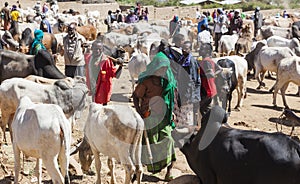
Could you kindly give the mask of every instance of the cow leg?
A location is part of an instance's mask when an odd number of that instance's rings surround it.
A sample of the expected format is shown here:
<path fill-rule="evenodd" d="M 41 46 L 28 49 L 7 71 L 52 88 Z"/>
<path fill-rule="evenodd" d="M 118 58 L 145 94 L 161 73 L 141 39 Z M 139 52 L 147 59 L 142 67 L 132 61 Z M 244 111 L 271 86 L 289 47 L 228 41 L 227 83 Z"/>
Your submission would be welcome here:
<path fill-rule="evenodd" d="M 276 107 L 277 106 L 276 102 L 277 94 L 280 88 L 281 89 L 283 85 L 282 83 L 281 85 L 281 82 L 279 80 L 278 78 L 274 86 L 273 99 L 273 106 Z"/>
<path fill-rule="evenodd" d="M 91 147 L 91 149 L 93 153 L 95 161 L 95 164 L 97 176 L 96 184 L 101 184 L 101 168 L 100 153 L 98 151 Z"/>
<path fill-rule="evenodd" d="M 233 108 L 239 110 L 241 109 L 239 108 L 243 106 L 243 98 L 246 98 L 246 90 L 245 85 L 246 81 L 244 81 L 244 80 L 240 78 L 239 80 L 238 78 L 238 85 L 236 89 L 238 97 L 237 103 L 235 107 Z"/>
<path fill-rule="evenodd" d="M 283 103 L 285 107 L 285 108 L 289 109 L 289 105 L 288 107 L 285 96 L 285 92 L 289 84 L 289 82 L 285 83 L 281 89 L 281 92 Z"/>
<path fill-rule="evenodd" d="M 109 170 L 110 168 L 111 178 L 111 184 L 117 183 L 116 182 L 114 171 L 115 164 L 114 159 L 109 157 L 107 162 L 108 164 Z"/>
<path fill-rule="evenodd" d="M 130 163 L 126 163 L 125 166 L 125 182 L 123 183 L 128 184 L 130 184 L 131 180 L 131 177 L 134 172 L 134 170 L 135 170 L 132 162 Z"/>
<path fill-rule="evenodd" d="M 20 150 L 16 144 L 13 144 L 14 160 L 14 173 L 15 171 L 14 175 L 15 173 L 14 180 L 14 184 L 18 184 L 18 182 L 20 170 L 21 165 L 20 164 L 20 155 L 21 151 Z"/>
<path fill-rule="evenodd" d="M 62 146 L 61 147 L 59 155 L 59 161 L 61 173 L 65 180 L 64 183 L 66 184 L 70 183 L 69 174 L 68 175 L 69 159 L 69 151 L 66 150 L 66 145 L 64 144 L 68 144 L 64 142 Z"/>
<path fill-rule="evenodd" d="M 35 174 L 37 178 L 38 182 L 38 184 L 41 184 L 42 182 L 42 160 L 39 158 L 37 158 L 35 169 Z"/>
<path fill-rule="evenodd" d="M 15 114 L 11 114 L 8 120 L 8 125 L 11 138 L 11 142 L 13 142 L 13 135 L 12 129 L 11 125 L 12 127 L 12 123 L 14 115 Z"/>
<path fill-rule="evenodd" d="M 142 183 L 141 182 L 143 169 L 141 161 L 142 149 L 142 138 L 143 134 L 142 132 L 138 132 L 140 133 L 136 135 L 136 140 L 137 140 L 134 144 L 137 144 L 133 146 L 135 147 L 135 151 L 133 153 L 134 162 L 136 169 L 135 167 L 135 171 L 137 183 L 138 184 Z"/>
<path fill-rule="evenodd" d="M 60 173 L 58 164 L 57 159 L 57 155 L 53 157 L 52 157 L 48 155 L 47 156 L 43 156 L 42 158 L 45 164 L 46 169 L 52 180 L 53 184 L 59 184 L 63 183 L 64 180 L 62 174 Z"/>
<path fill-rule="evenodd" d="M 232 97 L 232 93 L 231 91 L 228 95 L 228 112 L 229 116 L 231 112 L 231 103 Z"/>

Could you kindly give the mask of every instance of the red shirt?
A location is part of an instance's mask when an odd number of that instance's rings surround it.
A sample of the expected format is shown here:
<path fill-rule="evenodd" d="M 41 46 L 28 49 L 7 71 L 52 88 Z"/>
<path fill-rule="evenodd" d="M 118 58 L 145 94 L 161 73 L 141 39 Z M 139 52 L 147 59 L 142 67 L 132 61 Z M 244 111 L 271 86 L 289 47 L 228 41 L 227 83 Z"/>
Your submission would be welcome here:
<path fill-rule="evenodd" d="M 114 65 L 111 59 L 107 58 L 100 62 L 100 67 L 101 69 L 98 75 L 98 77 L 96 87 L 95 102 L 101 104 L 109 102 L 111 97 L 112 91 L 112 81 L 113 77 L 116 77 L 116 73 L 117 69 Z"/>
<path fill-rule="evenodd" d="M 214 97 L 217 93 L 217 89 L 216 88 L 214 75 L 215 71 L 215 64 L 213 60 L 211 58 L 207 57 L 200 62 L 200 68 L 201 84 L 201 88 L 205 90 L 206 94 L 201 93 L 201 96 L 205 96 L 210 98 Z M 210 73 L 210 75 L 207 74 Z"/>

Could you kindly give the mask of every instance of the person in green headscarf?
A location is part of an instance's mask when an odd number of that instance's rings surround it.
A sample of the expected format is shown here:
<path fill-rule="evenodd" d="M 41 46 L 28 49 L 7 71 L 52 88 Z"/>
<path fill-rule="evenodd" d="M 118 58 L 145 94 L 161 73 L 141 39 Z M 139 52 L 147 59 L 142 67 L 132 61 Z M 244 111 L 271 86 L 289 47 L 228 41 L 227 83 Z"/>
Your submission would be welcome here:
<path fill-rule="evenodd" d="M 44 45 L 42 42 L 44 34 L 42 30 L 38 30 L 38 29 L 34 31 L 34 35 L 35 37 L 32 44 L 30 51 L 31 56 L 32 55 L 36 55 L 40 49 L 46 50 L 45 46 Z"/>
<path fill-rule="evenodd" d="M 176 87 L 176 81 L 174 77 L 170 66 L 170 62 L 166 55 L 162 52 L 158 52 L 153 59 L 151 63 L 147 65 L 146 70 L 139 75 L 138 83 L 133 94 L 133 99 L 136 110 L 144 119 L 146 131 L 144 131 L 145 136 L 143 141 L 142 162 L 147 165 L 148 171 L 154 173 L 154 174 L 159 172 L 167 166 L 167 172 L 165 176 L 166 181 L 172 179 L 171 172 L 174 161 L 176 160 L 174 148 L 174 141 L 171 136 L 171 132 L 175 126 L 173 119 L 172 113 L 174 106 L 174 91 Z M 152 161 L 148 156 L 149 152 L 145 143 L 149 139 L 151 151 L 153 157 Z"/>

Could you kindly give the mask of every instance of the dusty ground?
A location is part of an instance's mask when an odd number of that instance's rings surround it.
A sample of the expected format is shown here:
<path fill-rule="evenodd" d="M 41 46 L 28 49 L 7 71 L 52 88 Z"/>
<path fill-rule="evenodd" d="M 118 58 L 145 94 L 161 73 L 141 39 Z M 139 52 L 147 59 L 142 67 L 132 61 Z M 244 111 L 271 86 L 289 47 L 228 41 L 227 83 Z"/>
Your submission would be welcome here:
<path fill-rule="evenodd" d="M 259 90 L 255 90 L 258 84 L 256 80 L 251 80 L 247 82 L 247 97 L 244 101 L 244 105 L 240 112 L 233 111 L 229 119 L 229 124 L 235 128 L 242 129 L 260 130 L 263 131 L 272 132 L 276 131 L 275 123 L 282 112 L 282 108 L 272 108 L 272 95 L 267 89 Z M 125 66 L 120 79 L 114 79 L 113 94 L 111 103 L 129 104 L 128 100 L 131 94 L 131 85 L 128 71 Z M 3 168 L 0 168 L 0 184 L 7 184 L 12 182 L 13 169 L 14 165 L 13 159 L 14 159 L 10 142 L 8 145 L 4 147 L 5 154 L 0 155 L 0 159 L 6 167 L 5 170 L 9 173 L 5 173 Z M 177 158 L 173 174 L 175 177 L 187 174 L 191 174 L 193 173 L 186 162 L 185 158 L 178 149 L 176 150 Z M 300 98 L 294 95 L 297 91 L 297 87 L 291 83 L 287 91 L 287 101 L 290 107 L 300 116 Z M 20 174 L 20 183 L 24 184 L 34 182 L 34 177 L 33 173 L 35 161 L 34 159 L 28 159 L 30 160 L 24 163 L 25 169 L 30 172 L 27 176 Z M 94 183 L 96 179 L 95 175 L 71 175 L 71 181 L 73 184 L 78 183 Z M 142 183 L 157 183 L 162 184 L 167 182 L 162 181 L 164 175 L 166 171 L 165 170 L 157 176 L 153 176 L 149 173 L 145 172 Z M 74 142 L 82 137 L 82 130 L 88 109 L 85 109 L 83 116 L 76 126 L 76 130 L 73 135 Z M 103 183 L 109 183 L 110 177 L 108 174 L 108 168 L 106 164 L 107 157 L 101 156 L 103 162 L 104 162 L 101 173 L 102 173 L 102 179 Z M 121 165 L 117 164 L 116 168 L 117 183 L 124 183 L 124 170 Z M 43 175 L 45 183 L 50 183 L 50 178 L 47 174 L 47 170 L 43 170 Z M 275 82 L 275 80 L 265 79 L 266 86 L 270 88 Z M 292 128 L 288 126 L 283 126 L 283 132 L 288 134 Z M 296 128 L 293 135 L 300 136 L 300 129 Z M 234 93 L 232 105 L 234 107 L 236 103 L 236 93 Z M 278 96 L 278 106 L 282 107 L 282 101 L 280 96 Z M 57 64 L 62 69 L 63 67 L 63 62 Z M 93 165 L 93 171 L 95 171 L 94 164 Z M 75 173 L 72 170 L 71 173 Z M 7 135 L 9 134 L 7 130 Z"/>
<path fill-rule="evenodd" d="M 235 128 L 242 129 L 260 130 L 270 132 L 276 131 L 275 124 L 282 111 L 282 108 L 272 108 L 272 94 L 266 89 L 258 91 L 256 89 L 257 85 L 257 81 L 251 80 L 247 82 L 247 97 L 244 101 L 244 105 L 240 112 L 233 111 L 229 119 L 229 124 Z M 120 78 L 114 80 L 112 103 L 117 103 L 128 104 L 128 100 L 131 92 L 131 85 L 127 68 L 125 67 Z M 11 176 L 13 172 L 13 153 L 11 147 L 11 142 L 8 146 L 4 146 L 5 155 L 0 156 L 0 160 L 2 159 L 3 163 L 7 168 L 8 173 L 5 173 L 3 169 L 0 169 L 0 184 L 12 183 Z M 176 150 L 177 158 L 173 175 L 177 177 L 183 175 L 193 173 L 186 162 L 185 158 L 178 149 Z M 300 98 L 294 95 L 297 91 L 297 87 L 291 83 L 287 91 L 287 100 L 290 107 L 296 111 L 300 116 Z M 34 173 L 33 175 L 35 160 L 29 158 L 29 162 L 25 162 L 25 169 L 29 172 L 28 176 L 21 175 L 21 179 L 20 183 L 32 183 L 29 181 L 34 181 Z M 72 183 L 91 183 L 95 182 L 96 178 L 94 175 L 72 175 Z M 143 179 L 143 183 L 168 183 L 163 181 L 162 181 L 165 171 L 162 172 L 162 173 L 155 177 L 146 171 Z M 84 112 L 82 117 L 76 127 L 76 130 L 73 135 L 74 142 L 82 137 L 82 129 L 84 124 L 88 108 Z M 108 168 L 106 164 L 107 157 L 101 156 L 103 162 L 104 162 L 101 173 L 102 173 L 103 183 L 109 183 L 110 177 L 108 174 Z M 116 174 L 118 183 L 124 183 L 124 170 L 121 165 L 117 164 Z M 43 172 L 45 183 L 49 183 L 50 178 L 47 174 L 46 169 Z M 266 81 L 266 86 L 269 87 L 276 81 L 268 79 Z M 283 131 L 288 134 L 292 127 L 283 126 Z M 294 135 L 299 136 L 300 132 L 300 128 L 296 128 Z M 278 96 L 278 106 L 282 107 L 282 100 Z M 236 104 L 236 93 L 234 93 L 233 106 Z M 63 64 L 59 62 L 59 67 L 62 68 Z M 92 170 L 95 171 L 94 165 Z"/>

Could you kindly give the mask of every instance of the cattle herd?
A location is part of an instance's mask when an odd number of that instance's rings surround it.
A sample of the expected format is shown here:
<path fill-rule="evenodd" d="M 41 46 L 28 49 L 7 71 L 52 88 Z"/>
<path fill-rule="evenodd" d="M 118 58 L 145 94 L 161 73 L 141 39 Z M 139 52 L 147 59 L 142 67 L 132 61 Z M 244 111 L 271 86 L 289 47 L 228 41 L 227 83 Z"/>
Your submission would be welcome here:
<path fill-rule="evenodd" d="M 0 164 L 5 174 L 9 175 L 4 160 L 8 157 L 5 144 L 12 145 L 14 156 L 14 183 L 25 183 L 19 178 L 21 167 L 20 154 L 37 159 L 35 171 L 38 183 L 42 183 L 42 162 L 53 183 L 72 183 L 72 179 L 69 175 L 69 165 L 74 166 L 71 162 L 72 154 L 79 153 L 80 168 L 75 168 L 89 174 L 91 166 L 94 159 L 96 176 L 93 182 L 99 184 L 103 182 L 100 157 L 107 156 L 111 179 L 109 183 L 117 183 L 114 167 L 115 159 L 124 166 L 125 176 L 121 181 L 127 184 L 134 181 L 141 184 L 145 180 L 141 159 L 144 131 L 144 121 L 130 104 L 117 104 L 117 102 L 104 106 L 91 102 L 85 77 L 70 78 L 65 76 L 58 64 L 63 62 L 63 38 L 66 34 L 66 26 L 72 22 L 82 23 L 77 28 L 78 33 L 83 35 L 87 41 L 84 45 L 87 51 L 95 39 L 101 39 L 106 49 L 113 53 L 116 48 L 126 51 L 127 59 L 125 70 L 129 71 L 131 85 L 128 89 L 128 97 L 134 91 L 135 80 L 151 61 L 155 54 L 162 39 L 172 42 L 169 30 L 169 21 L 159 20 L 140 21 L 132 24 L 113 22 L 111 32 L 103 33 L 98 29 L 102 21 L 96 12 L 87 11 L 84 16 L 59 13 L 47 15 L 53 28 L 53 33 L 45 33 L 43 41 L 47 50 L 40 50 L 36 56 L 28 55 L 33 31 L 39 28 L 39 21 L 27 22 L 24 18 L 13 34 L 0 30 L 1 40 L 7 44 L 0 52 L 0 105 L 1 111 Z M 289 106 L 285 96 L 290 82 L 300 86 L 300 46 L 297 27 L 299 22 L 294 15 L 289 20 L 281 18 L 266 20 L 257 37 L 253 40 L 253 20 L 244 20 L 242 34 L 224 35 L 220 38 L 218 51 L 214 55 L 213 61 L 221 67 L 223 78 L 216 78 L 218 97 L 222 102 L 220 106 L 216 105 L 198 121 L 199 126 L 195 129 L 175 129 L 172 133 L 175 144 L 185 156 L 189 166 L 196 176 L 192 181 L 183 181 L 179 178 L 177 183 L 226 184 L 300 184 L 300 142 L 281 132 L 269 133 L 258 130 L 242 130 L 228 125 L 232 113 L 231 102 L 235 92 L 237 95 L 235 112 L 243 111 L 243 102 L 247 101 L 248 83 L 255 78 L 258 86 L 251 95 L 261 95 L 260 93 L 273 93 L 273 97 L 267 105 L 271 110 L 278 111 L 276 96 L 280 90 L 285 110 L 278 121 L 291 121 L 293 126 L 300 125 L 299 106 Z M 180 34 L 193 43 L 193 55 L 197 58 L 199 45 L 195 28 L 198 25 L 191 20 L 182 19 Z M 89 114 L 80 118 L 85 123 L 82 141 L 74 147 L 74 134 L 76 122 L 86 108 Z M 275 81 L 266 92 L 265 76 L 267 72 L 272 76 L 276 73 Z M 280 28 L 280 21 L 291 21 L 289 25 Z M 6 140 L 7 126 L 9 130 L 11 140 Z M 0 176 L 0 183 L 5 180 L 5 176 Z M 299 101 L 300 89 L 295 100 Z M 113 79 L 116 84 L 121 79 Z M 176 183 L 176 179 L 169 183 Z M 241 122 L 243 117 L 239 117 Z"/>

